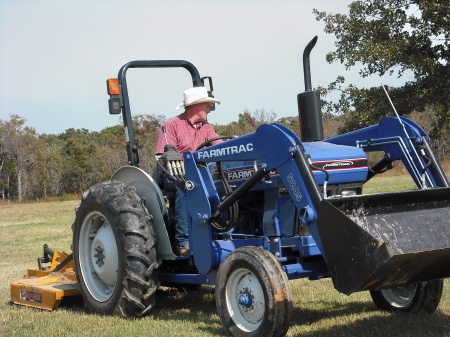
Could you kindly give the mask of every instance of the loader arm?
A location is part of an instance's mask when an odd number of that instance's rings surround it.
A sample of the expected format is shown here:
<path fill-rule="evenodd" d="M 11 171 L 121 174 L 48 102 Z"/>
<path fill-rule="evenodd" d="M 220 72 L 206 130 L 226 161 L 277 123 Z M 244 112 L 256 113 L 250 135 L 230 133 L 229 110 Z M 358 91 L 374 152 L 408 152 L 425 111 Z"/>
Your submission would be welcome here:
<path fill-rule="evenodd" d="M 362 129 L 325 140 L 327 142 L 336 144 L 361 147 L 367 152 L 381 151 L 385 153 L 385 157 L 380 162 L 377 168 L 369 178 L 376 174 L 376 171 L 380 171 L 396 160 L 401 160 L 405 166 L 419 189 L 438 187 L 449 187 L 449 183 L 429 144 L 429 137 L 422 128 L 412 121 L 404 117 L 386 117 L 378 124 Z"/>

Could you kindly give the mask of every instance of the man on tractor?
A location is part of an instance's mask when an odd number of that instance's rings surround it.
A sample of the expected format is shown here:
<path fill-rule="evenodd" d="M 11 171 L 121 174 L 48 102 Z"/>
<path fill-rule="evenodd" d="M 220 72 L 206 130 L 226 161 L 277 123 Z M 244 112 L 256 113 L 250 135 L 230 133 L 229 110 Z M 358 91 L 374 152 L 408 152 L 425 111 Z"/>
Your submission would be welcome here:
<path fill-rule="evenodd" d="M 184 98 L 183 102 L 178 105 L 175 110 L 184 107 L 185 111 L 179 115 L 168 119 L 164 124 L 164 132 L 162 127 L 160 128 L 155 153 L 161 155 L 164 151 L 164 146 L 169 144 L 175 147 L 182 155 L 187 151 L 194 151 L 201 144 L 210 139 L 218 137 L 212 125 L 207 122 L 207 116 L 210 112 L 210 103 L 220 103 L 220 101 L 208 95 L 208 90 L 204 87 L 195 87 L 185 90 L 183 94 Z M 189 255 L 188 229 L 188 222 L 186 209 L 183 200 L 183 195 L 177 190 L 175 202 L 175 215 L 176 219 L 175 232 L 175 253 L 180 256 L 185 256 Z"/>

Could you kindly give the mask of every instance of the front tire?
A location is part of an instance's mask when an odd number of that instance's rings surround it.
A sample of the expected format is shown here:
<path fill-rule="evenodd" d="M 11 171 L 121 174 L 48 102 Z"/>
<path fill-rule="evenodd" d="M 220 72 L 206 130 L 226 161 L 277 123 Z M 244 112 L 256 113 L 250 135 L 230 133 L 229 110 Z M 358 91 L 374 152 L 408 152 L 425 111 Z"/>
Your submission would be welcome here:
<path fill-rule="evenodd" d="M 443 282 L 442 278 L 437 280 L 408 284 L 403 286 L 386 289 L 369 291 L 375 305 L 380 309 L 388 311 L 407 312 L 423 312 L 431 314 L 436 310 L 440 302 L 443 290 Z"/>
<path fill-rule="evenodd" d="M 270 336 L 284 336 L 287 332 L 292 314 L 292 294 L 287 276 L 274 256 L 268 251 L 258 247 L 242 247 L 231 252 L 220 265 L 217 276 L 215 291 L 216 304 L 219 316 L 225 329 L 234 336 L 253 336 L 257 337 Z"/>
<path fill-rule="evenodd" d="M 152 221 L 152 216 L 146 210 L 134 188 L 118 182 L 109 182 L 95 185 L 83 194 L 81 203 L 77 209 L 73 232 L 73 246 L 75 269 L 80 292 L 83 298 L 86 308 L 90 311 L 101 314 L 117 314 L 123 317 L 138 317 L 146 313 L 155 303 L 155 293 L 159 283 L 154 272 L 158 266 L 155 245 L 155 237 Z"/>

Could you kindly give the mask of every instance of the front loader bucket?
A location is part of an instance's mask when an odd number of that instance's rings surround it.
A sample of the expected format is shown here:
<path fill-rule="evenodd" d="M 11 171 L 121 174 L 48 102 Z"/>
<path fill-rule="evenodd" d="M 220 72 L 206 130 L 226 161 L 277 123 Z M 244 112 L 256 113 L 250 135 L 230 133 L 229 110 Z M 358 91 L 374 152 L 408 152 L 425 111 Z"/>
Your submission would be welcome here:
<path fill-rule="evenodd" d="M 436 188 L 432 189 L 393 193 L 369 195 L 322 200 L 319 206 L 317 224 L 325 258 L 336 289 L 345 294 L 366 290 L 389 288 L 410 283 L 450 277 L 450 188 Z"/>

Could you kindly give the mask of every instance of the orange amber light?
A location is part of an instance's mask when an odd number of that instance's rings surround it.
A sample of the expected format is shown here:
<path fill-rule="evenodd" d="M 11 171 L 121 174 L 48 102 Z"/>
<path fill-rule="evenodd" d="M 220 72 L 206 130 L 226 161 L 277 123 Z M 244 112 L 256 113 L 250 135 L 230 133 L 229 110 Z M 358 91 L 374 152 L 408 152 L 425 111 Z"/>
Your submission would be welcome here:
<path fill-rule="evenodd" d="M 111 78 L 107 80 L 108 94 L 111 95 L 119 95 L 120 93 L 120 88 L 118 79 L 112 78 Z"/>

